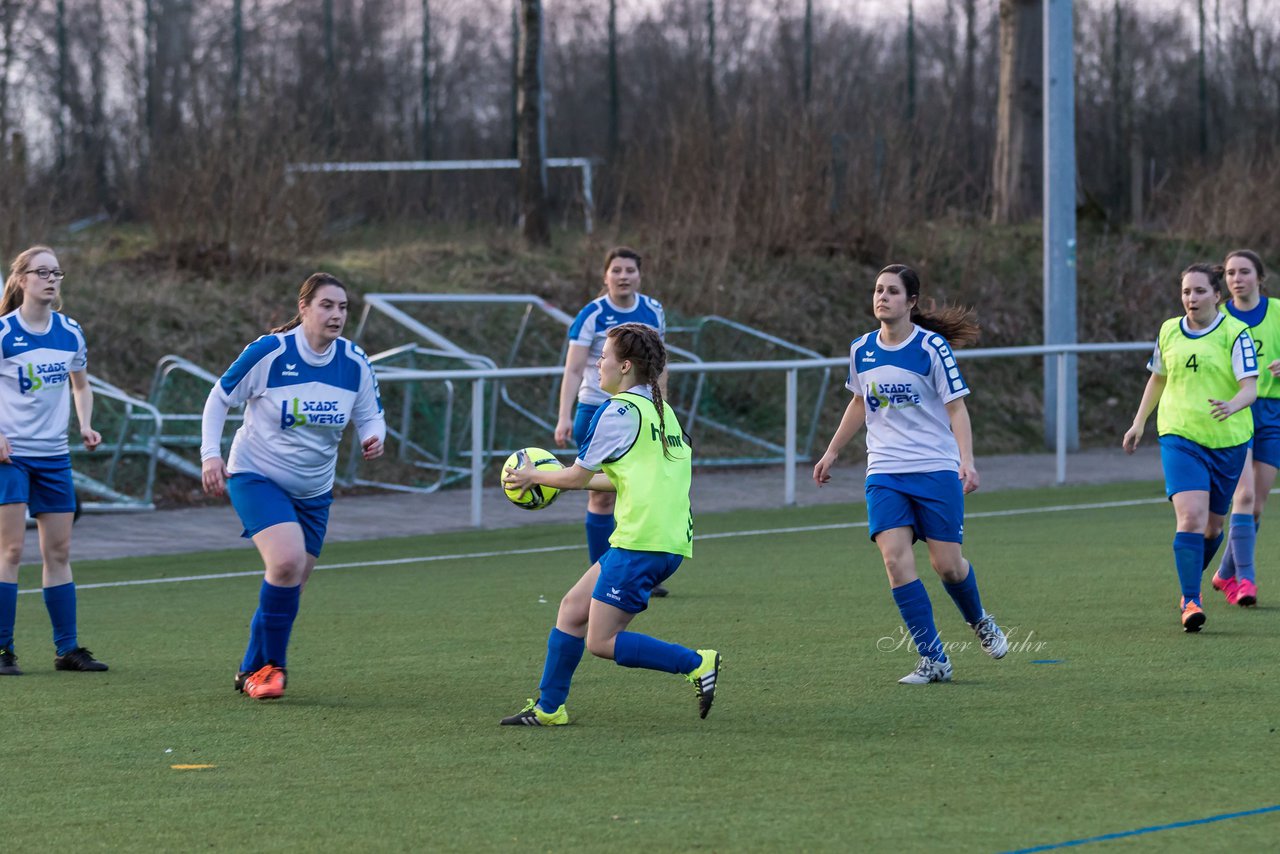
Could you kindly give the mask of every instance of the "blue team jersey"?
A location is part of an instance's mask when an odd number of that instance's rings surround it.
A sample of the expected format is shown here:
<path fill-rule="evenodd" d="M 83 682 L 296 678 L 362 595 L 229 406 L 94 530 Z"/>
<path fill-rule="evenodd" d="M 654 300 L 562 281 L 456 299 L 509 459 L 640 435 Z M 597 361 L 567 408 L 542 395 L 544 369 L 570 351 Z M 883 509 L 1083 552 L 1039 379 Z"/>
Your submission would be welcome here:
<path fill-rule="evenodd" d="M 665 314 L 661 303 L 650 297 L 638 293 L 635 306 L 628 310 L 620 310 L 605 295 L 587 304 L 578 314 L 569 329 L 568 335 L 570 346 L 584 346 L 589 348 L 589 357 L 578 392 L 578 401 L 588 405 L 598 405 L 609 399 L 610 395 L 600 389 L 598 373 L 594 367 L 602 352 L 608 330 L 623 323 L 636 322 L 655 328 L 661 337 L 665 335 Z"/>
<path fill-rule="evenodd" d="M 339 337 L 323 355 L 311 351 L 298 327 L 286 332 L 264 335 L 248 346 L 220 379 L 212 391 L 229 407 L 245 404 L 244 422 L 235 434 L 227 465 L 229 474 L 253 472 L 269 478 L 296 499 L 319 496 L 332 489 L 340 439 L 347 424 L 354 420 L 362 438 L 385 428 L 377 381 L 361 347 Z M 219 455 L 216 439 L 206 436 L 201 459 Z"/>
<path fill-rule="evenodd" d="M 0 432 L 9 440 L 13 455 L 37 457 L 60 456 L 68 454 L 68 428 L 70 413 L 69 373 L 87 370 L 87 351 L 83 333 L 78 323 L 57 312 L 52 313 L 48 328 L 40 332 L 28 328 L 16 310 L 0 318 Z"/>
<path fill-rule="evenodd" d="M 917 325 L 908 339 L 899 345 L 887 346 L 879 342 L 879 331 L 868 333 L 852 342 L 850 352 L 850 372 L 846 387 L 865 401 L 867 438 L 867 474 L 897 474 L 959 470 L 959 449 L 951 429 L 946 404 L 969 394 L 969 389 L 960 373 L 953 353 L 944 338 Z"/>

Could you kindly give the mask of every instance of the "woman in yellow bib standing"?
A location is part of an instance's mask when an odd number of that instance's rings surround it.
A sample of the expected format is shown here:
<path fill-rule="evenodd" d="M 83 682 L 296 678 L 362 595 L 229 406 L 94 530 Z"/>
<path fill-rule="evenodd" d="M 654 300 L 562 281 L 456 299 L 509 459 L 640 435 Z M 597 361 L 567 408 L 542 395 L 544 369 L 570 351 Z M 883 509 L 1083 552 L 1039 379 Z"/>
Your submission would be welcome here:
<path fill-rule="evenodd" d="M 565 706 L 571 680 L 584 650 L 622 666 L 682 674 L 694 684 L 701 716 L 705 718 L 713 702 L 721 656 L 713 649 L 696 650 L 626 630 L 634 617 L 645 609 L 654 588 L 670 577 L 692 552 L 693 522 L 690 509 L 691 447 L 671 407 L 664 405 L 658 381 L 666 365 L 666 351 L 657 330 L 641 323 L 626 323 L 610 328 L 597 365 L 601 388 L 610 395 L 593 416 L 573 466 L 558 470 L 506 469 L 504 487 L 521 491 L 537 484 L 563 489 L 589 489 L 616 493 L 616 524 L 607 549 L 562 599 L 548 642 L 539 698 L 500 722 L 504 725 L 552 726 L 570 723 Z"/>
<path fill-rule="evenodd" d="M 1280 300 L 1266 297 L 1260 290 L 1266 274 L 1261 258 L 1252 250 L 1240 249 L 1229 253 L 1225 260 L 1225 281 L 1232 298 L 1223 304 L 1222 310 L 1247 325 L 1255 347 L 1259 367 L 1258 397 L 1251 408 L 1254 425 L 1253 441 L 1232 501 L 1230 530 L 1221 563 L 1212 580 L 1213 587 L 1223 593 L 1228 603 L 1250 608 L 1257 603 L 1255 560 L 1256 535 L 1267 498 L 1275 483 L 1280 461 L 1280 359 L 1275 358 L 1280 341 Z"/>
<path fill-rule="evenodd" d="M 1201 600 L 1201 577 L 1222 542 L 1225 517 L 1242 470 L 1253 433 L 1253 421 L 1249 408 L 1256 398 L 1258 369 L 1253 341 L 1244 322 L 1218 310 L 1224 293 L 1223 268 L 1202 263 L 1189 266 L 1181 275 L 1181 300 L 1186 315 L 1164 321 L 1148 368 L 1151 373 L 1132 425 L 1122 438 L 1125 451 L 1132 454 L 1143 436 L 1145 423 L 1153 409 L 1159 407 L 1157 424 L 1167 493 L 1175 508 L 1176 522 L 1173 551 L 1181 589 L 1181 622 L 1185 632 L 1198 632 L 1206 621 Z"/>

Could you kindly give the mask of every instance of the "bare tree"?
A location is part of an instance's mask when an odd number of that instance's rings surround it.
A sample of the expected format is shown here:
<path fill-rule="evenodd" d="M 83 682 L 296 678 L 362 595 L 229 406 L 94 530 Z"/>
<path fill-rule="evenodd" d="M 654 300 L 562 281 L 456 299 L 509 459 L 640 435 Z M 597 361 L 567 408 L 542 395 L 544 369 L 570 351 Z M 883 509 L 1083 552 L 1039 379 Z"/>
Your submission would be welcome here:
<path fill-rule="evenodd" d="M 531 245 L 546 245 L 550 244 L 545 153 L 545 132 L 543 102 L 542 33 L 543 21 L 541 0 L 521 0 L 521 30 L 519 64 L 518 110 L 519 122 L 519 192 L 521 207 L 523 237 Z"/>
<path fill-rule="evenodd" d="M 993 224 L 1007 224 L 1025 221 L 1037 215 L 1041 207 L 1043 162 L 1042 141 L 1043 127 L 1042 0 L 1000 0 L 999 81 L 995 151 L 993 170 Z"/>

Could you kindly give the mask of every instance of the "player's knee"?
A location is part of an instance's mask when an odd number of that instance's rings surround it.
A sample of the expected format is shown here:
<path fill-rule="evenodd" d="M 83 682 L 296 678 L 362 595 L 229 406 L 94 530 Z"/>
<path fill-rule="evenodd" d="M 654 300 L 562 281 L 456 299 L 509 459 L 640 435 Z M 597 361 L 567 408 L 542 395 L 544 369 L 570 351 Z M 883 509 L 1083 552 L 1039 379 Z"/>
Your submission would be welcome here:
<path fill-rule="evenodd" d="M 563 597 L 560 603 L 557 616 L 557 625 L 584 626 L 588 621 L 590 602 L 589 597 L 583 597 L 570 592 Z"/>
<path fill-rule="evenodd" d="M 301 584 L 305 577 L 308 561 L 305 552 L 278 557 L 269 567 L 267 580 L 275 586 L 296 586 Z"/>
<path fill-rule="evenodd" d="M 23 547 L 22 542 L 0 545 L 0 561 L 3 561 L 4 565 L 16 567 L 21 562 Z"/>
<path fill-rule="evenodd" d="M 612 660 L 614 656 L 614 636 L 604 637 L 597 637 L 589 634 L 586 641 L 586 646 L 589 653 L 596 657 Z"/>
<path fill-rule="evenodd" d="M 616 501 L 616 497 L 613 493 L 595 492 L 591 492 L 588 499 L 588 510 L 596 514 L 607 515 L 614 512 Z"/>
<path fill-rule="evenodd" d="M 70 554 L 70 542 L 62 542 L 50 543 L 42 545 L 42 556 L 44 563 L 56 566 L 63 566 L 69 562 Z"/>

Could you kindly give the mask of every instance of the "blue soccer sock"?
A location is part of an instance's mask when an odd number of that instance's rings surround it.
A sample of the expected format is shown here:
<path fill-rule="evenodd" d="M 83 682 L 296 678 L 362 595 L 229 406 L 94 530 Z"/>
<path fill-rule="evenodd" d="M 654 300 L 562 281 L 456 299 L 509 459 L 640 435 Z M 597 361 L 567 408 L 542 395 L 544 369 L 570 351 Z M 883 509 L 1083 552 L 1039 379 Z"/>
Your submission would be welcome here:
<path fill-rule="evenodd" d="M 565 702 L 569 693 L 572 677 L 581 659 L 585 646 L 585 639 L 570 635 L 553 626 L 550 632 L 547 643 L 547 655 L 540 684 L 538 705 L 545 713 L 554 714 Z"/>
<path fill-rule="evenodd" d="M 7 649 L 13 651 L 14 632 L 18 589 L 18 583 L 0 583 L 0 649 Z"/>
<path fill-rule="evenodd" d="M 43 595 L 45 604 L 51 620 L 54 645 L 58 655 L 65 654 L 78 647 L 76 620 L 76 594 L 74 581 L 61 585 L 43 588 Z"/>
<path fill-rule="evenodd" d="M 701 655 L 695 651 L 677 644 L 668 643 L 646 635 L 630 632 L 621 632 L 615 637 L 614 659 L 617 664 L 625 667 L 649 669 L 670 673 L 688 674 L 701 665 L 702 659 Z"/>
<path fill-rule="evenodd" d="M 980 621 L 985 613 L 981 603 L 974 567 L 969 562 L 967 575 L 964 580 L 955 583 L 943 582 L 944 587 L 961 613 L 966 623 L 973 625 Z"/>
<path fill-rule="evenodd" d="M 922 582 L 918 579 L 910 583 L 890 590 L 906 626 L 921 656 L 941 661 L 947 659 L 934 622 L 930 599 Z"/>
<path fill-rule="evenodd" d="M 1201 605 L 1201 579 L 1203 568 L 1203 558 L 1205 550 L 1205 539 L 1201 533 L 1180 531 L 1175 533 L 1173 548 L 1175 563 L 1183 597 Z"/>
<path fill-rule="evenodd" d="M 1236 567 L 1232 545 L 1229 539 L 1227 549 L 1223 550 L 1223 556 L 1215 575 L 1223 579 L 1229 579 L 1235 577 L 1236 573 Z M 1234 532 L 1235 526 L 1233 522 L 1232 531 Z M 1235 519 L 1235 513 L 1231 518 Z"/>
<path fill-rule="evenodd" d="M 299 610 L 300 602 L 301 584 L 290 587 L 278 587 L 264 580 L 261 588 L 259 608 L 263 630 L 262 635 L 262 654 L 267 661 L 273 662 L 280 667 L 286 667 L 287 649 L 293 625 Z"/>
<path fill-rule="evenodd" d="M 614 514 L 598 514 L 588 511 L 585 520 L 586 535 L 590 564 L 594 566 L 610 547 L 609 539 L 616 527 Z"/>
<path fill-rule="evenodd" d="M 1222 543 L 1225 535 L 1221 532 L 1214 538 L 1203 537 L 1203 556 L 1201 572 L 1208 568 Z"/>
<path fill-rule="evenodd" d="M 262 612 L 259 607 L 255 611 L 250 624 L 250 636 L 246 651 L 240 668 L 241 672 L 248 673 L 255 672 L 266 664 L 266 659 L 263 646 L 265 633 L 265 627 L 262 620 Z"/>
<path fill-rule="evenodd" d="M 1227 551 L 1233 558 L 1236 577 L 1242 580 L 1255 581 L 1254 559 L 1256 543 L 1256 522 L 1251 514 L 1232 514 L 1231 519 L 1230 535 Z"/>

